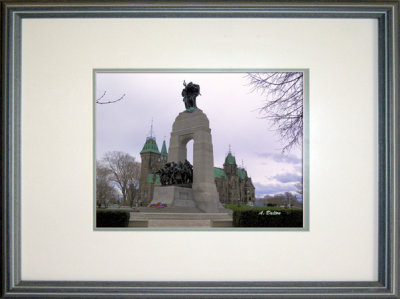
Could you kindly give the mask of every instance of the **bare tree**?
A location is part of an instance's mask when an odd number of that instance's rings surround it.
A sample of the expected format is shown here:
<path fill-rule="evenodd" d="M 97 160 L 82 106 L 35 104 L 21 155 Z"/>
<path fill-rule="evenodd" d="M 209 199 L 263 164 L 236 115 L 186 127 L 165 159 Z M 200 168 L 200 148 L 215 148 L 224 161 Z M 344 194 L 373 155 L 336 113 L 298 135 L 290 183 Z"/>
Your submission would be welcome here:
<path fill-rule="evenodd" d="M 121 100 L 125 97 L 126 94 L 123 94 L 120 98 L 112 100 L 106 101 L 103 100 L 103 99 L 105 96 L 107 91 L 104 91 L 103 95 L 100 98 L 96 99 L 96 103 L 99 104 L 109 104 L 117 102 Z"/>
<path fill-rule="evenodd" d="M 296 193 L 298 193 L 302 198 L 303 196 L 303 182 L 301 181 L 295 184 L 296 189 Z"/>
<path fill-rule="evenodd" d="M 102 206 L 107 207 L 110 202 L 117 196 L 116 191 L 112 184 L 111 177 L 111 171 L 104 164 L 97 160 L 96 167 L 96 204 L 98 208 Z"/>
<path fill-rule="evenodd" d="M 280 193 L 270 196 L 272 195 L 265 195 L 262 201 L 264 205 L 273 206 L 285 206 L 288 208 L 292 207 L 294 204 L 298 203 L 297 196 L 290 192 L 285 192 L 284 194 Z"/>
<path fill-rule="evenodd" d="M 284 205 L 285 201 L 285 197 L 284 194 L 279 194 L 281 193 L 273 195 L 268 195 L 264 196 L 264 197 L 263 201 L 264 205 L 273 206 L 279 206 Z"/>
<path fill-rule="evenodd" d="M 137 204 L 138 197 L 137 199 L 139 186 L 137 179 L 137 181 L 130 183 L 129 187 L 128 188 L 128 197 L 129 203 L 131 207 L 135 206 L 135 198 Z"/>
<path fill-rule="evenodd" d="M 248 73 L 246 77 L 249 79 L 249 84 L 252 88 L 251 91 L 258 91 L 265 96 L 265 103 L 259 110 L 263 118 L 270 119 L 284 142 L 283 152 L 288 151 L 295 145 L 301 145 L 303 133 L 303 72 L 268 72 L 264 73 Z"/>
<path fill-rule="evenodd" d="M 129 196 L 133 192 L 132 188 L 137 189 L 140 176 L 140 163 L 135 161 L 135 158 L 128 154 L 123 152 L 117 151 L 113 151 L 111 152 L 107 152 L 102 160 L 106 166 L 111 172 L 111 180 L 116 183 L 122 194 L 123 202 L 127 202 L 128 200 L 132 203 L 132 200 L 129 200 Z"/>
<path fill-rule="evenodd" d="M 291 208 L 294 201 L 295 203 L 296 199 L 296 196 L 290 192 L 285 192 L 284 197 L 285 195 L 286 202 L 286 206 L 289 208 Z"/>

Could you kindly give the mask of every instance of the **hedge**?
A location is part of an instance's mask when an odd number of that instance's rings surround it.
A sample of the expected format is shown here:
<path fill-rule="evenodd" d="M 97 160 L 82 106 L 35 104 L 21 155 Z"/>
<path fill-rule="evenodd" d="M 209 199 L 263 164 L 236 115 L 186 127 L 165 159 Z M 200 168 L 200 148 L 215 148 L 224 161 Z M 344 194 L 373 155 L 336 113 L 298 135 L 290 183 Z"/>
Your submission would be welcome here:
<path fill-rule="evenodd" d="M 130 215 L 130 211 L 116 210 L 97 209 L 96 214 L 96 227 L 128 227 Z"/>
<path fill-rule="evenodd" d="M 295 209 L 265 209 L 263 210 L 256 209 L 252 210 L 233 210 L 233 226 L 236 227 L 303 227 L 303 211 Z M 281 213 L 277 216 L 275 212 Z"/>

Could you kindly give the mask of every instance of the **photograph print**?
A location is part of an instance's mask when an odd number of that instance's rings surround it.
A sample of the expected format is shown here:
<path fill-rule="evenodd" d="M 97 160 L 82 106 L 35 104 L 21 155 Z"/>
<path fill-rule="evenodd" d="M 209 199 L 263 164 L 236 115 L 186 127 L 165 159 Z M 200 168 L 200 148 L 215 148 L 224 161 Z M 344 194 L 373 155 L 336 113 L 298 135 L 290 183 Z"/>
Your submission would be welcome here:
<path fill-rule="evenodd" d="M 306 110 L 307 70 L 286 70 L 206 72 L 119 70 L 94 70 L 95 192 L 94 209 L 95 229 L 207 229 L 275 229 L 304 230 L 306 226 L 306 211 L 308 198 L 304 191 L 304 137 L 303 114 Z"/>

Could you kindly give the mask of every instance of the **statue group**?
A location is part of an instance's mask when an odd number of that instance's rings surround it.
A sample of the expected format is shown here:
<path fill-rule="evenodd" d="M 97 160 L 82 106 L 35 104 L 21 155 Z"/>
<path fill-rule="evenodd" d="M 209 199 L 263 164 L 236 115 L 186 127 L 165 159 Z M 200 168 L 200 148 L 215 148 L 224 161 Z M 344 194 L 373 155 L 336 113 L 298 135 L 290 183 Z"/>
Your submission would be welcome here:
<path fill-rule="evenodd" d="M 193 181 L 193 167 L 188 160 L 184 160 L 186 161 L 182 163 L 181 161 L 177 163 L 173 162 L 169 162 L 165 164 L 166 165 L 155 172 L 160 176 L 160 181 L 162 186 L 168 185 L 191 184 Z"/>

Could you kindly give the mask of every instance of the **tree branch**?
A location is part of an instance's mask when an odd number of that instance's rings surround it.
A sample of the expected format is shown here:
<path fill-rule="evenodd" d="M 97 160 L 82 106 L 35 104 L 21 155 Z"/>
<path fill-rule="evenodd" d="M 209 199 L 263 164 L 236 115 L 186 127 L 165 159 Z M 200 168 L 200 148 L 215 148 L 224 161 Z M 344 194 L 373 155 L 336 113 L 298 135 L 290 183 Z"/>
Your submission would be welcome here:
<path fill-rule="evenodd" d="M 115 100 L 105 101 L 107 102 L 102 102 L 101 100 L 106 94 L 106 90 L 101 97 L 97 99 L 96 98 L 96 103 L 99 104 L 108 104 L 117 102 L 121 100 L 125 97 L 126 94 L 124 94 L 119 98 Z"/>
<path fill-rule="evenodd" d="M 258 91 L 265 96 L 265 102 L 263 106 L 258 109 L 263 118 L 270 119 L 277 132 L 285 143 L 283 147 L 283 152 L 290 150 L 295 144 L 300 144 L 302 140 L 303 124 L 303 72 L 268 72 L 266 73 L 248 73 L 246 77 L 249 79 L 249 85 L 252 86 L 251 92 Z"/>

